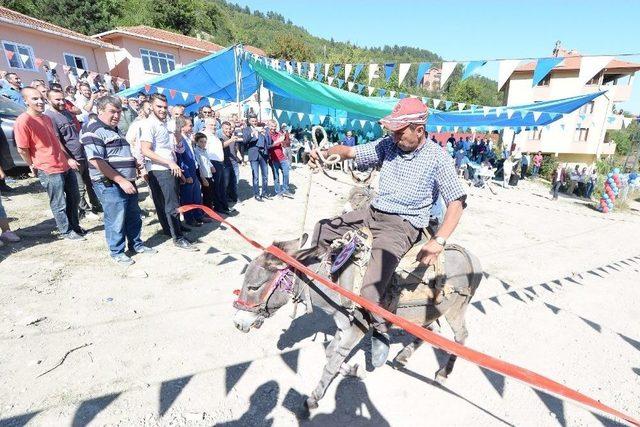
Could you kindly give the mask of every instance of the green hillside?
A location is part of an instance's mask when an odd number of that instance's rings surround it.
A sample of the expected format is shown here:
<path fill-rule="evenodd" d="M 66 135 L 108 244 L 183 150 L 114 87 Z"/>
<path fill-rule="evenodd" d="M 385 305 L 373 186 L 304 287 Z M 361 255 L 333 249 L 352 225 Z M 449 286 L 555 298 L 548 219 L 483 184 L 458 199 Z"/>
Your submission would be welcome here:
<path fill-rule="evenodd" d="M 94 34 L 118 26 L 148 25 L 210 40 L 224 46 L 239 43 L 249 44 L 261 48 L 272 57 L 322 63 L 343 64 L 347 63 L 424 62 L 438 62 L 443 59 L 432 51 L 408 46 L 390 46 L 363 48 L 347 41 L 327 40 L 313 35 L 276 12 L 251 10 L 222 0 L 173 0 L 169 1 L 147 0 L 0 0 L 0 4 L 23 13 L 87 34 Z M 459 65 L 447 83 L 444 92 L 430 93 L 415 86 L 416 65 L 412 65 L 403 85 L 397 85 L 397 69 L 388 83 L 382 78 L 373 81 L 372 85 L 389 90 L 483 105 L 501 105 L 503 96 L 497 90 L 495 81 L 477 76 L 460 83 L 461 69 Z M 357 81 L 366 84 L 366 69 Z"/>

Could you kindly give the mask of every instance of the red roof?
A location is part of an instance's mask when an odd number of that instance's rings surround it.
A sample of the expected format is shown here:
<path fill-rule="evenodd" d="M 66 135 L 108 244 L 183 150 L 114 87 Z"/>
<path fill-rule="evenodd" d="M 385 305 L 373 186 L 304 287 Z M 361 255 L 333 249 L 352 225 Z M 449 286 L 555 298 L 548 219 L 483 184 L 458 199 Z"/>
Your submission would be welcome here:
<path fill-rule="evenodd" d="M 215 52 L 223 49 L 223 46 L 217 44 L 209 41 L 196 38 L 169 31 L 142 25 L 130 27 L 118 27 L 115 29 L 92 36 L 98 39 L 110 39 L 122 35 L 126 35 L 144 39 L 151 40 L 164 44 L 170 44 L 178 47 L 205 52 Z M 265 55 L 263 51 L 257 48 L 250 46 L 245 46 L 245 49 L 253 53 Z"/>
<path fill-rule="evenodd" d="M 86 35 L 34 18 L 0 6 L 0 22 L 6 23 L 37 31 L 39 31 L 70 39 L 96 47 L 111 50 L 118 50 L 119 48 L 113 45 Z"/>
<path fill-rule="evenodd" d="M 576 71 L 580 70 L 581 60 L 581 56 L 565 56 L 563 62 L 553 68 L 554 71 L 567 70 Z M 640 70 L 640 64 L 621 61 L 616 59 L 612 59 L 605 68 L 605 70 L 617 70 L 636 71 Z M 532 61 L 518 66 L 514 72 L 534 72 L 536 65 L 536 61 Z"/>

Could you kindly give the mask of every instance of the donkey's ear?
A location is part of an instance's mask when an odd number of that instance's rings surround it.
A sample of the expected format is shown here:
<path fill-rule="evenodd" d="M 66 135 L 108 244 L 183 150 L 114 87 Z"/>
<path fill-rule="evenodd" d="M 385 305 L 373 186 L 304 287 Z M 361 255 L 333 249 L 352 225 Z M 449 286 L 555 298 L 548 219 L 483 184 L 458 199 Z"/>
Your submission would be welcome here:
<path fill-rule="evenodd" d="M 300 243 L 298 239 L 292 239 L 294 240 L 285 241 L 273 242 L 273 246 L 274 246 L 280 249 L 284 252 L 288 254 L 292 254 L 299 249 L 300 245 Z"/>
<path fill-rule="evenodd" d="M 298 247 L 300 248 L 304 247 L 308 240 L 309 236 L 309 234 L 307 233 L 303 233 L 299 240 L 299 244 Z"/>

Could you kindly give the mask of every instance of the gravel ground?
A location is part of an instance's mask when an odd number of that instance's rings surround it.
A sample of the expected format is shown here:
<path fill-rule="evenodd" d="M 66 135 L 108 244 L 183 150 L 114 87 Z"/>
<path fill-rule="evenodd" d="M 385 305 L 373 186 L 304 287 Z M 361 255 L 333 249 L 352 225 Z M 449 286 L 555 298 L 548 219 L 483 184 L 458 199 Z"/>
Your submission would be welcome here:
<path fill-rule="evenodd" d="M 100 219 L 87 220 L 83 226 L 91 231 L 87 241 L 73 243 L 57 239 L 44 192 L 35 180 L 22 180 L 4 205 L 23 241 L 0 249 L 0 425 L 67 425 L 232 426 L 251 425 L 501 425 L 550 426 L 615 425 L 615 421 L 570 402 L 565 402 L 460 359 L 444 387 L 430 380 L 444 354 L 424 345 L 401 373 L 386 366 L 357 378 L 337 377 L 309 421 L 299 422 L 294 414 L 302 396 L 313 389 L 324 365 L 324 347 L 334 332 L 330 320 L 318 312 L 291 320 L 292 308 L 286 306 L 257 331 L 242 335 L 231 324 L 233 291 L 241 286 L 244 265 L 258 253 L 227 228 L 211 224 L 189 233 L 198 240 L 199 253 L 181 252 L 160 236 L 149 196 L 141 204 L 151 212 L 144 221 L 143 237 L 160 251 L 155 256 L 136 256 L 136 265 L 125 269 L 109 262 Z M 481 259 L 486 275 L 468 312 L 469 346 L 547 376 L 629 414 L 640 416 L 640 280 L 640 219 L 637 203 L 628 211 L 602 215 L 575 198 L 551 202 L 543 186 L 525 180 L 517 189 L 470 189 L 469 206 L 452 240 L 470 249 Z M 349 186 L 314 175 L 306 217 L 304 213 L 310 175 L 302 168 L 291 174 L 297 197 L 259 203 L 250 198 L 237 206 L 241 214 L 230 221 L 262 243 L 296 237 L 302 229 L 311 230 L 316 220 L 339 213 Z M 392 357 L 410 337 L 396 333 L 391 350 Z M 241 189 L 247 195 L 249 167 L 243 167 Z M 352 359 L 364 366 L 366 353 L 360 349 Z M 451 337 L 447 327 L 440 332 Z"/>

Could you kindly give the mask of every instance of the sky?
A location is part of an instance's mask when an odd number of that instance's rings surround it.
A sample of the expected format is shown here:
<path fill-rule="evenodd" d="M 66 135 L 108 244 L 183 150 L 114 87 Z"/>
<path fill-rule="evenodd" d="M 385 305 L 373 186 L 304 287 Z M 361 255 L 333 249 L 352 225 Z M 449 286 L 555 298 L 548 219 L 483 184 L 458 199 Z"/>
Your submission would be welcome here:
<path fill-rule="evenodd" d="M 501 58 L 521 58 L 550 56 L 556 40 L 560 40 L 566 49 L 575 49 L 584 54 L 601 55 L 612 55 L 635 52 L 639 55 L 619 59 L 640 63 L 640 1 L 634 0 L 597 1 L 587 0 L 572 0 L 503 1 L 491 0 L 475 1 L 459 0 L 455 1 L 407 0 L 384 1 L 372 0 L 328 0 L 318 1 L 296 0 L 229 0 L 254 10 L 278 12 L 295 24 L 306 28 L 311 34 L 340 41 L 349 41 L 361 46 L 403 45 L 427 49 L 448 60 L 468 61 Z M 640 115 L 640 71 L 634 80 L 633 94 L 628 102 L 617 106 Z M 497 81 L 497 64 L 489 62 L 479 73 Z"/>

